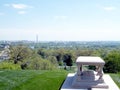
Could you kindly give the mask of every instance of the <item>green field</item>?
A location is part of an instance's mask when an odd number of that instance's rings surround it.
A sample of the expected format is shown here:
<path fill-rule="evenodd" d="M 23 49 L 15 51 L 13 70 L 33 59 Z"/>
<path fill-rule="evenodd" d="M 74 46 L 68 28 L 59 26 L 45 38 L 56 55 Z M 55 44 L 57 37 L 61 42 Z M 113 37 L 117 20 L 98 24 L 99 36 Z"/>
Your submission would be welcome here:
<path fill-rule="evenodd" d="M 60 70 L 56 71 L 52 71 L 38 70 L 17 70 L 19 71 L 15 70 L 0 70 L 0 90 L 59 90 L 68 73 L 69 73 L 68 71 Z M 110 74 L 119 87 L 120 87 L 120 74 Z"/>
<path fill-rule="evenodd" d="M 116 73 L 118 74 L 110 74 L 110 75 L 114 81 L 118 86 L 120 89 L 120 73 Z"/>
<path fill-rule="evenodd" d="M 66 77 L 67 73 L 66 71 L 42 71 L 38 70 L 40 71 L 31 70 L 27 71 L 28 70 L 22 71 L 6 70 L 4 71 L 0 71 L 0 90 L 59 90 L 60 87 Z"/>

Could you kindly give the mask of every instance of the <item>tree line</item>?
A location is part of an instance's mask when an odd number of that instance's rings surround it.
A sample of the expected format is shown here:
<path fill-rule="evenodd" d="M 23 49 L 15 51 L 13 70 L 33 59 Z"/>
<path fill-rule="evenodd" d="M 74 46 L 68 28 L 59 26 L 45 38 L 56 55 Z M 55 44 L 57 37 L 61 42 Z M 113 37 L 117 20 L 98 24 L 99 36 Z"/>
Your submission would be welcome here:
<path fill-rule="evenodd" d="M 20 45 L 22 44 L 16 45 L 12 45 L 10 48 L 10 58 L 9 62 L 15 64 L 15 65 L 19 65 L 21 69 L 27 69 L 46 70 L 50 70 L 58 68 L 58 66 L 64 66 L 64 69 L 66 69 L 66 65 L 67 66 L 71 67 L 75 62 L 78 56 L 99 56 L 104 59 L 106 63 L 104 67 L 104 72 L 111 73 L 115 73 L 120 72 L 120 47 L 118 43 L 116 47 L 114 44 L 107 45 L 109 44 L 98 45 L 100 44 L 93 43 L 93 46 L 92 43 L 88 44 L 81 44 L 77 45 L 72 43 L 73 44 L 65 44 L 65 47 L 63 47 L 58 44 L 56 44 L 60 46 L 54 46 L 55 45 L 50 43 L 51 47 L 50 47 L 48 43 L 45 47 L 41 46 L 41 44 L 37 44 L 37 47 L 35 48 L 34 49 L 29 47 L 29 45 Z M 63 42 L 62 45 L 64 45 Z M 72 45 L 74 46 L 71 46 Z"/>

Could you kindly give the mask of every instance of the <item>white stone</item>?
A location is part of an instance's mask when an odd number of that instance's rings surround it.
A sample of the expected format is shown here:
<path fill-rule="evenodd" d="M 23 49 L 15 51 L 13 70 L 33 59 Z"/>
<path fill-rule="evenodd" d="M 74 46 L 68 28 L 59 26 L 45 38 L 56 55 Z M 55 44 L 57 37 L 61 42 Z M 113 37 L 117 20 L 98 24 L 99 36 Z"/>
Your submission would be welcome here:
<path fill-rule="evenodd" d="M 86 88 L 83 89 L 70 87 L 72 86 L 73 79 L 76 73 L 69 73 L 61 88 L 60 90 L 90 90 Z M 111 77 L 107 74 L 106 73 L 103 77 L 103 78 L 105 82 L 109 87 L 110 88 L 91 88 L 91 90 L 120 90 L 116 84 L 114 82 Z"/>
<path fill-rule="evenodd" d="M 77 67 L 77 72 L 73 74 L 68 74 L 67 78 L 64 83 L 61 89 L 62 90 L 119 90 L 119 89 L 113 81 L 109 75 L 104 75 L 103 70 L 104 64 L 105 64 L 104 60 L 99 57 L 83 56 L 79 56 L 81 57 L 78 57 L 76 61 Z M 93 70 L 83 70 L 83 65 L 92 65 L 96 66 L 96 70 L 95 71 Z"/>
<path fill-rule="evenodd" d="M 104 65 L 105 64 L 104 59 L 103 61 L 100 57 L 86 56 L 81 56 L 77 58 L 76 62 L 77 64 L 88 65 L 97 65 L 101 64 Z"/>

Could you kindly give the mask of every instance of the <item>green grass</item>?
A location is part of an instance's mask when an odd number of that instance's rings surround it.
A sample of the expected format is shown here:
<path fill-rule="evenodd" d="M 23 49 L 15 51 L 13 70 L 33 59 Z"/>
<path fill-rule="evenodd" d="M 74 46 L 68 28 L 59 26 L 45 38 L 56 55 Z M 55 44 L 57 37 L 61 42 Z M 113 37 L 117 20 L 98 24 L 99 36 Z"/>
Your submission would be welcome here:
<path fill-rule="evenodd" d="M 17 71 L 13 70 L 2 70 L 4 71 L 0 71 L 0 90 L 59 90 L 60 87 L 62 83 L 66 77 L 67 73 L 66 71 L 59 71 L 61 70 L 55 71 L 43 71 L 37 70 L 39 71 L 31 70 L 27 70 L 23 71 L 21 70 Z"/>
<path fill-rule="evenodd" d="M 0 90 L 59 90 L 68 73 L 73 71 L 68 71 L 60 70 L 56 71 L 34 70 L 0 70 Z M 118 86 L 120 87 L 120 73 L 116 74 L 110 74 L 113 79 Z"/>
<path fill-rule="evenodd" d="M 114 81 L 118 86 L 120 89 L 120 73 L 116 73 L 118 74 L 110 74 L 110 75 Z"/>

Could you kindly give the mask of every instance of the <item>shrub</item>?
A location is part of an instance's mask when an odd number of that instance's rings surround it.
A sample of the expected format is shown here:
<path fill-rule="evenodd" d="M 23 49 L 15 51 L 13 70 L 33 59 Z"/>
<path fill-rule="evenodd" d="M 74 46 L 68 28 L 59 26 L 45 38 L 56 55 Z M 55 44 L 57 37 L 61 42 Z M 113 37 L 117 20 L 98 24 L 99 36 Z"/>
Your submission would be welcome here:
<path fill-rule="evenodd" d="M 13 70 L 20 70 L 20 68 L 21 70 L 20 65 L 16 64 L 11 63 L 13 62 L 4 61 L 0 63 L 0 69 L 4 69 Z"/>
<path fill-rule="evenodd" d="M 46 60 L 42 60 L 40 64 L 40 69 L 43 70 L 53 70 L 54 68 L 54 66 L 50 61 Z"/>
<path fill-rule="evenodd" d="M 56 69 L 56 65 L 54 65 L 48 60 L 39 58 L 35 58 L 31 60 L 27 67 L 27 69 L 32 69 L 35 70 L 33 69 L 38 70 L 51 70 Z"/>

